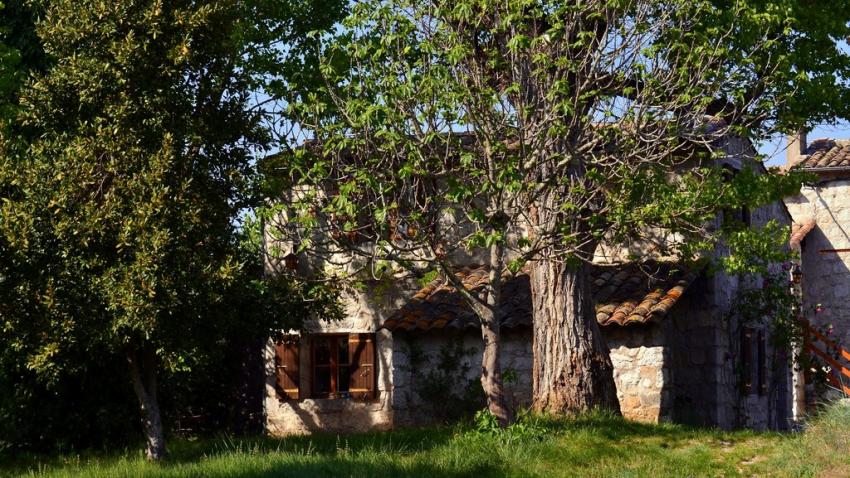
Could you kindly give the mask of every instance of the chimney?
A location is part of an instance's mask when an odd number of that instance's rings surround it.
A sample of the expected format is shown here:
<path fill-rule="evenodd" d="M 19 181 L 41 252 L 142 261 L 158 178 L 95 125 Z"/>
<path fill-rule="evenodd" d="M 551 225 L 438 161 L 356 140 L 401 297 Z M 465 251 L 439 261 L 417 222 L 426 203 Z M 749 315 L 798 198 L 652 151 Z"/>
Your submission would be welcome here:
<path fill-rule="evenodd" d="M 805 129 L 801 129 L 795 134 L 787 137 L 786 160 L 785 168 L 789 169 L 800 163 L 802 156 L 806 154 L 807 144 L 807 135 Z"/>

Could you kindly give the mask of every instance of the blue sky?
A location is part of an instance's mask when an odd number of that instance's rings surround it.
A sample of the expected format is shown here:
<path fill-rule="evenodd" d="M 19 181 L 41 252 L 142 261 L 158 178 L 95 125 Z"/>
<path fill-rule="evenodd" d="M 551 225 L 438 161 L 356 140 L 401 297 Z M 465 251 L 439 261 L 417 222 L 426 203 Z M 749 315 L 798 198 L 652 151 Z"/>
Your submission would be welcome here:
<path fill-rule="evenodd" d="M 821 138 L 838 139 L 850 139 L 850 123 L 845 121 L 834 125 L 817 125 L 813 130 L 808 133 L 807 138 L 808 142 Z M 785 160 L 785 151 L 786 139 L 783 137 L 763 144 L 758 148 L 760 153 L 768 157 L 767 165 L 772 166 L 780 166 L 784 164 Z M 839 50 L 846 54 L 850 54 L 850 45 L 843 40 L 838 42 Z"/>
<path fill-rule="evenodd" d="M 834 125 L 820 125 L 816 127 L 808 133 L 807 138 L 808 142 L 821 138 L 840 139 L 850 139 L 850 123 L 844 122 Z M 768 166 L 780 166 L 784 164 L 785 160 L 785 147 L 786 143 L 785 138 L 776 138 L 775 140 L 762 144 L 759 148 L 759 152 L 770 158 L 766 163 Z"/>

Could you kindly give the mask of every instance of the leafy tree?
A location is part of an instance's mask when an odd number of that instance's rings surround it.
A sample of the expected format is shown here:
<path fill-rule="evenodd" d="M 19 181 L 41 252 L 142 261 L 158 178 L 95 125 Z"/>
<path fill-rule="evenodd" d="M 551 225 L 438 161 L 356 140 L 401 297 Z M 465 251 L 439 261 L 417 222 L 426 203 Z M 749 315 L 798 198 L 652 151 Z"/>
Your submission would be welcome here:
<path fill-rule="evenodd" d="M 8 0 L 0 5 L 0 109 L 7 120 L 11 117 L 17 104 L 17 93 L 27 76 L 32 73 L 43 73 L 48 67 L 50 62 L 42 47 L 41 42 L 37 35 L 35 27 L 35 18 L 44 9 L 40 2 L 24 0 Z"/>
<path fill-rule="evenodd" d="M 22 70 L 26 71 L 44 72 L 50 65 L 50 59 L 46 54 L 40 39 L 36 31 L 36 19 L 44 14 L 47 2 L 40 0 L 5 0 L 3 8 L 0 12 L 0 27 L 5 44 L 19 52 Z"/>
<path fill-rule="evenodd" d="M 0 192 L 0 237 L 9 246 L 0 259 L 0 303 L 3 350 L 20 358 L 44 385 L 54 383 L 66 370 L 87 368 L 85 355 L 122 359 L 139 404 L 149 459 L 160 459 L 166 454 L 158 394 L 159 372 L 184 369 L 215 344 L 236 334 L 282 326 L 281 321 L 298 317 L 317 292 L 284 283 L 260 283 L 254 269 L 247 268 L 237 238 L 238 214 L 253 203 L 253 152 L 267 145 L 263 114 L 252 96 L 262 73 L 261 57 L 276 48 L 266 29 L 273 25 L 281 31 L 297 31 L 282 3 L 258 1 L 58 0 L 48 2 L 37 30 L 47 56 L 55 63 L 42 75 L 36 75 L 22 88 L 16 125 L 37 133 L 24 138 L 10 135 L 0 138 Z"/>
<path fill-rule="evenodd" d="M 799 186 L 799 178 L 744 174 L 726 182 L 716 160 L 732 153 L 724 147 L 731 136 L 757 140 L 777 131 L 797 128 L 806 116 L 822 118 L 843 114 L 845 106 L 824 103 L 845 96 L 850 62 L 834 41 L 847 35 L 848 6 L 816 8 L 809 2 L 642 1 L 594 0 L 580 2 L 459 0 L 449 1 L 372 0 L 358 3 L 338 34 L 324 37 L 322 83 L 288 102 L 298 122 L 284 139 L 302 138 L 308 146 L 291 151 L 285 164 L 269 163 L 269 170 L 281 170 L 280 185 L 293 191 L 291 202 L 271 214 L 287 217 L 278 233 L 305 252 L 329 257 L 342 250 L 351 256 L 350 270 L 392 274 L 440 272 L 455 286 L 481 321 L 484 349 L 481 378 L 490 410 L 503 425 L 513 420 L 504 398 L 499 361 L 499 309 L 505 278 L 530 262 L 535 326 L 534 408 L 551 412 L 579 411 L 598 406 L 618 409 L 611 364 L 593 311 L 587 267 L 600 243 L 642 244 L 660 253 L 692 258 L 713 247 L 723 234 L 707 227 L 723 208 L 762 205 Z M 489 266 L 489 279 L 476 290 L 466 290 L 453 274 L 457 267 L 478 261 Z M 661 229 L 677 240 L 652 242 Z"/>
<path fill-rule="evenodd" d="M 0 42 L 0 95 L 6 96 L 15 88 L 19 61 L 20 56 L 18 51 Z M 0 115 L 8 117 L 11 113 L 7 105 L 4 104 L 0 110 Z"/>

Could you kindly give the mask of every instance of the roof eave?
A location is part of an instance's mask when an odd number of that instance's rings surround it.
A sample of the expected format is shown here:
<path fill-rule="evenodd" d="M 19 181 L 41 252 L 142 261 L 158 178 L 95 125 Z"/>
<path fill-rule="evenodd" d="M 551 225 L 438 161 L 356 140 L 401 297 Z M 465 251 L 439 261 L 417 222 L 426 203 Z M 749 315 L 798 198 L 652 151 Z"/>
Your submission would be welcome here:
<path fill-rule="evenodd" d="M 843 172 L 850 172 L 850 166 L 841 166 L 837 167 L 807 167 L 801 168 L 802 172 L 820 173 Z"/>

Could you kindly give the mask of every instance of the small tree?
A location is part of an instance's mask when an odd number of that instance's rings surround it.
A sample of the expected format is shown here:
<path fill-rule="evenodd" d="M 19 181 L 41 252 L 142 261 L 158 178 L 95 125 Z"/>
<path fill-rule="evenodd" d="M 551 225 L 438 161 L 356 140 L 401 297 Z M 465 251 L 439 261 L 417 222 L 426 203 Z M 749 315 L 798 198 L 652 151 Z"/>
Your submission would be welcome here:
<path fill-rule="evenodd" d="M 355 270 L 425 272 L 438 269 L 465 299 L 481 322 L 484 349 L 481 378 L 491 412 L 505 425 L 513 419 L 504 399 L 499 362 L 499 307 L 504 279 L 530 261 L 534 314 L 534 408 L 550 412 L 581 411 L 596 406 L 618 409 L 611 363 L 594 315 L 587 267 L 600 243 L 645 243 L 656 252 L 690 258 L 711 247 L 722 235 L 706 227 L 721 209 L 777 200 L 800 180 L 745 174 L 727 183 L 715 161 L 730 154 L 729 138 L 759 138 L 798 119 L 800 104 L 791 101 L 799 75 L 789 55 L 780 54 L 797 21 L 787 13 L 769 14 L 744 2 L 726 6 L 707 1 L 494 2 L 477 0 L 415 2 L 373 0 L 357 4 L 341 31 L 324 42 L 324 84 L 290 101 L 297 123 L 286 139 L 301 136 L 310 145 L 289 154 L 283 186 L 295 190 L 282 232 L 303 249 L 331 257 L 336 250 L 353 254 Z M 453 273 L 471 261 L 486 264 L 490 276 L 479 288 L 467 291 Z M 844 55 L 825 70 L 847 72 Z M 662 229 L 671 240 L 652 241 Z M 842 91 L 837 81 L 829 91 Z"/>
<path fill-rule="evenodd" d="M 24 85 L 15 126 L 36 132 L 24 138 L 7 134 L 2 138 L 0 161 L 0 243 L 9 245 L 0 260 L 4 350 L 12 350 L 47 384 L 65 369 L 79 367 L 80 350 L 104 350 L 124 361 L 140 406 L 148 459 L 161 459 L 166 452 L 158 396 L 158 371 L 191 365 L 193 355 L 227 334 L 276 326 L 300 309 L 301 301 L 271 308 L 265 298 L 280 299 L 272 284 L 247 283 L 256 277 L 243 267 L 236 236 L 238 212 L 252 204 L 252 151 L 267 144 L 262 113 L 251 97 L 266 58 L 280 47 L 270 42 L 293 30 L 287 15 L 297 10 L 275 2 L 122 0 L 50 1 L 38 26 L 39 37 L 56 64 Z M 261 316 L 228 308 L 226 304 L 248 304 L 247 310 L 272 312 Z"/>

